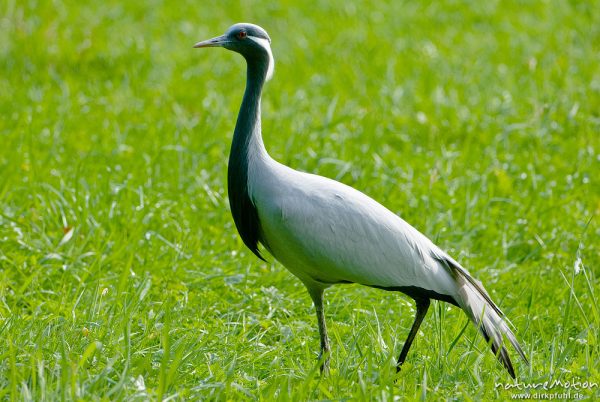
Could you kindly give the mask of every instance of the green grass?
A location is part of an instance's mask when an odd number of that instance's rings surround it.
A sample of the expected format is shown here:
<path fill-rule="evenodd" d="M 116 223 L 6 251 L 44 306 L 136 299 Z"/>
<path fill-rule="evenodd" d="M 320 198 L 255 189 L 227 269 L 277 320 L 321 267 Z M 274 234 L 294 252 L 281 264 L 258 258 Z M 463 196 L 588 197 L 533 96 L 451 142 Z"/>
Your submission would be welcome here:
<path fill-rule="evenodd" d="M 510 379 L 461 311 L 436 302 L 426 318 L 402 372 L 395 378 L 394 361 L 413 321 L 414 307 L 406 296 L 355 286 L 341 286 L 328 289 L 326 309 L 332 342 L 332 374 L 320 379 L 317 366 L 318 336 L 312 304 L 301 283 L 276 262 L 261 263 L 241 244 L 230 217 L 225 189 L 227 154 L 245 79 L 243 58 L 225 50 L 193 50 L 195 41 L 218 35 L 234 22 L 251 21 L 266 27 L 272 38 L 277 67 L 263 99 L 263 129 L 267 148 L 276 159 L 293 167 L 335 178 L 370 194 L 433 239 L 479 278 L 511 319 L 533 365 L 526 367 L 514 357 L 522 383 L 537 383 L 556 379 L 600 382 L 600 215 L 600 5 L 596 1 L 504 2 L 411 2 L 285 1 L 274 4 L 256 1 L 188 2 L 82 2 L 6 0 L 0 6 L 0 400 L 293 399 L 418 399 L 505 400 L 516 392 L 494 386 Z M 586 399 L 600 398 L 599 387 L 580 391 Z"/>

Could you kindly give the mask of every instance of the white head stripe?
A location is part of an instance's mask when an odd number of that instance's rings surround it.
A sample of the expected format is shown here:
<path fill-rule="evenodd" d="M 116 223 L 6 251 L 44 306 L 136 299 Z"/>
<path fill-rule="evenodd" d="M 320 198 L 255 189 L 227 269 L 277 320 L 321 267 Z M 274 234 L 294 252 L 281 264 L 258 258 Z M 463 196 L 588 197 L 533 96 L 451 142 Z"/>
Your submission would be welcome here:
<path fill-rule="evenodd" d="M 274 57 L 273 57 L 269 41 L 265 38 L 261 38 L 249 35 L 247 39 L 250 39 L 259 45 L 267 51 L 269 58 L 269 62 L 267 71 L 266 78 L 267 81 L 271 79 L 273 74 L 274 68 Z"/>

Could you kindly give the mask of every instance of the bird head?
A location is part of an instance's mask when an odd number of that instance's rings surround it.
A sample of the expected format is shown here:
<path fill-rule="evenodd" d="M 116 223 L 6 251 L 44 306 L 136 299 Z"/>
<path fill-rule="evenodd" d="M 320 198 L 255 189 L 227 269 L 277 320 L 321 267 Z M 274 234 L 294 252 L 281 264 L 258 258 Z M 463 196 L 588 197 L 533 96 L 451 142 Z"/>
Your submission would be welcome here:
<path fill-rule="evenodd" d="M 217 47 L 222 47 L 239 53 L 245 57 L 247 61 L 255 60 L 259 60 L 267 64 L 266 79 L 270 79 L 273 73 L 274 65 L 274 61 L 270 45 L 272 40 L 264 29 L 257 25 L 246 23 L 239 23 L 230 27 L 223 35 L 215 37 L 211 39 L 199 42 L 194 45 L 194 48 Z"/>

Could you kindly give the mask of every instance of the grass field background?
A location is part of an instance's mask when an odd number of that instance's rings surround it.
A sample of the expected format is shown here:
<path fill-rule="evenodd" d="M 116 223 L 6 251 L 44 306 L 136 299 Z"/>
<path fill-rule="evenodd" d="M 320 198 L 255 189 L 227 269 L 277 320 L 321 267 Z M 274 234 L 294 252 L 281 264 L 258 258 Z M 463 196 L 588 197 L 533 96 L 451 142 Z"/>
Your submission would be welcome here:
<path fill-rule="evenodd" d="M 0 2 L 0 399 L 28 400 L 291 399 L 509 399 L 515 392 L 496 387 L 511 380 L 462 312 L 443 303 L 433 304 L 401 373 L 396 378 L 393 364 L 415 316 L 412 301 L 403 295 L 350 285 L 328 289 L 326 310 L 332 343 L 332 373 L 322 380 L 317 369 L 318 335 L 312 303 L 301 283 L 276 262 L 261 263 L 241 244 L 230 216 L 226 192 L 226 160 L 245 80 L 245 66 L 241 56 L 220 49 L 192 50 L 194 42 L 221 34 L 236 21 L 254 22 L 269 30 L 276 62 L 274 79 L 266 85 L 263 101 L 263 133 L 270 155 L 294 168 L 335 178 L 368 193 L 437 242 L 481 280 L 510 319 L 532 363 L 528 368 L 514 357 L 523 384 L 556 380 L 600 383 L 600 254 L 600 6 L 597 1 L 479 2 L 342 1 L 218 1 L 89 2 L 10 0 Z M 600 398 L 599 387 L 580 391 L 586 399 Z M 559 387 L 547 392 L 554 394 L 575 390 Z"/>

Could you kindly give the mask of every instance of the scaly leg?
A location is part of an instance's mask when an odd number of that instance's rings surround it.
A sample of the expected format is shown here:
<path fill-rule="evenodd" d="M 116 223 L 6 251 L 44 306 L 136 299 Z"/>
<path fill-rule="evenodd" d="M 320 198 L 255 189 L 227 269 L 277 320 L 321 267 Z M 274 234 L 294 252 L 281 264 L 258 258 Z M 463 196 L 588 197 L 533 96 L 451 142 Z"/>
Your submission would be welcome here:
<path fill-rule="evenodd" d="M 427 312 L 430 305 L 430 299 L 415 299 L 417 309 L 415 319 L 412 326 L 408 336 L 405 342 L 398 359 L 397 366 L 397 371 L 398 373 L 407 356 L 409 350 L 415 337 L 422 322 Z"/>
<path fill-rule="evenodd" d="M 323 297 L 324 289 L 320 288 L 309 288 L 307 287 L 314 304 L 317 316 L 320 338 L 320 345 L 321 349 L 319 359 L 321 361 L 320 372 L 326 374 L 329 372 L 330 349 L 323 307 Z"/>

